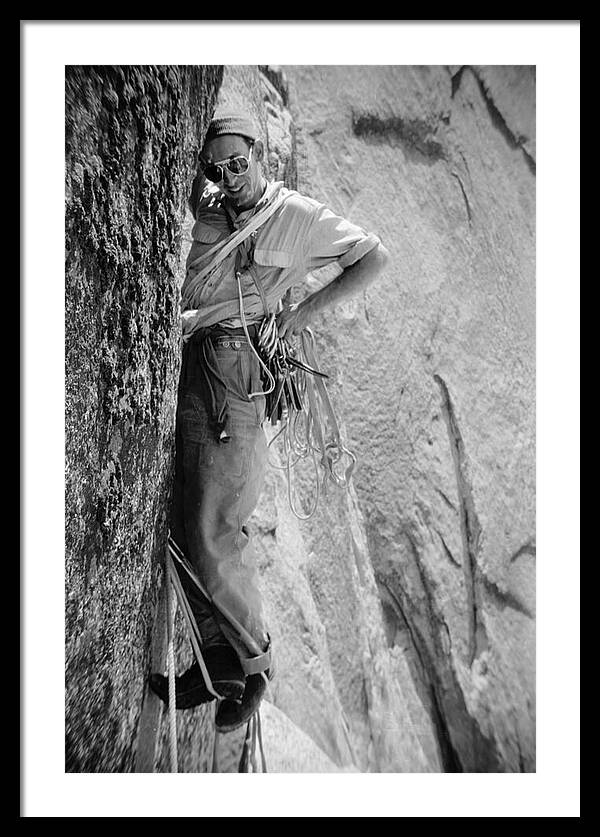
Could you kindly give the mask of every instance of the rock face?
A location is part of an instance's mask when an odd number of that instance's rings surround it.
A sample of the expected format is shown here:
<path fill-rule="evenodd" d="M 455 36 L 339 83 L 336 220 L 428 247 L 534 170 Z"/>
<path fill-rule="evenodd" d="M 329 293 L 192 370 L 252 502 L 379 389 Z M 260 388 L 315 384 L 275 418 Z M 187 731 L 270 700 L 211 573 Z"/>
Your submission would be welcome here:
<path fill-rule="evenodd" d="M 261 711 L 261 721 L 263 732 L 263 750 L 267 767 L 269 773 L 323 773 L 358 772 L 355 767 L 339 768 L 323 751 L 319 749 L 310 737 L 290 721 L 289 717 L 266 700 Z"/>
<path fill-rule="evenodd" d="M 252 524 L 278 672 L 262 714 L 269 769 L 274 772 L 503 772 L 535 770 L 534 263 L 535 103 L 532 67 L 232 67 L 221 68 L 72 68 L 67 80 L 67 769 L 77 771 L 168 770 L 167 718 L 143 688 L 151 655 L 156 666 L 164 661 L 164 596 L 159 600 L 172 453 L 172 431 L 179 344 L 176 307 L 191 220 L 183 205 L 196 143 L 208 124 L 215 100 L 252 109 L 267 139 L 268 172 L 379 235 L 393 256 L 385 275 L 363 296 L 339 306 L 314 322 L 320 362 L 348 444 L 359 457 L 350 491 L 330 488 L 312 519 L 300 522 L 290 509 L 280 449 L 275 441 L 266 487 Z M 178 714 L 180 771 L 194 772 L 212 769 L 212 707 Z M 219 737 L 219 771 L 236 771 L 241 735 Z M 314 492 L 313 474 L 294 472 L 293 495 L 298 508 L 309 508 Z M 178 669 L 192 658 L 179 621 Z"/>
<path fill-rule="evenodd" d="M 198 141 L 207 127 L 223 68 L 203 67 L 85 67 L 66 68 L 66 754 L 67 772 L 127 772 L 133 769 L 137 731 L 142 709 L 166 533 L 165 519 L 171 479 L 174 412 L 179 355 L 177 275 L 185 201 Z"/>
<path fill-rule="evenodd" d="M 324 368 L 336 371 L 333 393 L 360 461 L 354 479 L 358 507 L 366 525 L 366 548 L 383 602 L 390 650 L 400 652 L 431 722 L 444 771 L 534 771 L 535 663 L 535 435 L 535 275 L 534 271 L 535 165 L 535 84 L 533 67 L 286 67 L 296 128 L 298 187 L 380 235 L 393 257 L 384 277 L 363 296 L 323 316 L 318 326 Z"/>

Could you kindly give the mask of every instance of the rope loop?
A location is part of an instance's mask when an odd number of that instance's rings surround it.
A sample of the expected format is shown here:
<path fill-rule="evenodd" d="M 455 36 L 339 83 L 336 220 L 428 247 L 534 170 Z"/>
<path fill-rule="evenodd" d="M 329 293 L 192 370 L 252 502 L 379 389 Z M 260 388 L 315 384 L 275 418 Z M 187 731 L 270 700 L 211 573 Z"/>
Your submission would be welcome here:
<path fill-rule="evenodd" d="M 281 449 L 278 463 L 269 455 L 269 464 L 286 473 L 289 505 L 295 516 L 302 520 L 309 520 L 316 511 L 321 496 L 325 496 L 328 482 L 347 489 L 356 461 L 356 456 L 343 442 L 334 409 L 325 384 L 326 375 L 319 370 L 316 360 L 316 342 L 313 332 L 308 328 L 302 331 L 297 345 L 278 337 L 276 317 L 272 314 L 264 318 L 259 331 L 258 347 L 270 372 L 267 395 L 267 417 L 273 426 L 281 425 L 268 444 L 269 452 L 277 446 Z M 294 494 L 292 470 L 308 460 L 312 463 L 314 471 L 314 488 L 308 510 L 301 510 Z"/>
<path fill-rule="evenodd" d="M 256 772 L 268 773 L 262 738 L 262 728 L 260 714 L 258 709 L 251 717 L 247 723 L 245 735 L 240 758 L 238 765 L 238 772 L 245 773 L 258 773 Z M 261 763 L 259 771 L 257 753 L 257 748 L 259 752 Z"/>

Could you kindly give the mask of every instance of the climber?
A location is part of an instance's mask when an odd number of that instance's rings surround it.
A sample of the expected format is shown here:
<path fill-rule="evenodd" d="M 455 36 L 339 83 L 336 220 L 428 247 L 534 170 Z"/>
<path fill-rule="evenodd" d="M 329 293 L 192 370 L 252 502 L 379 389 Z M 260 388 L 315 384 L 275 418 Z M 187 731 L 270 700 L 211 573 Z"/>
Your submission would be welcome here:
<path fill-rule="evenodd" d="M 255 344 L 258 327 L 265 316 L 275 313 L 279 335 L 292 340 L 324 309 L 365 289 L 382 271 L 389 256 L 379 238 L 339 216 L 318 201 L 286 188 L 281 181 L 268 181 L 264 175 L 265 147 L 252 116 L 239 110 L 223 109 L 216 111 L 206 135 L 189 201 L 195 221 L 182 291 L 183 351 L 178 393 L 175 473 L 171 515 L 171 536 L 182 559 L 175 563 L 202 639 L 202 653 L 214 690 L 221 696 L 215 718 L 216 728 L 224 733 L 247 723 L 258 707 L 273 671 L 271 640 L 266 623 L 247 524 L 260 496 L 266 463 L 265 390 L 267 386 Z M 176 708 L 185 709 L 212 700 L 197 661 L 176 680 Z M 326 265 L 332 266 L 334 279 L 293 306 L 283 298 L 290 287 L 305 285 L 307 273 Z M 151 674 L 150 687 L 168 703 L 167 680 L 162 674 Z"/>

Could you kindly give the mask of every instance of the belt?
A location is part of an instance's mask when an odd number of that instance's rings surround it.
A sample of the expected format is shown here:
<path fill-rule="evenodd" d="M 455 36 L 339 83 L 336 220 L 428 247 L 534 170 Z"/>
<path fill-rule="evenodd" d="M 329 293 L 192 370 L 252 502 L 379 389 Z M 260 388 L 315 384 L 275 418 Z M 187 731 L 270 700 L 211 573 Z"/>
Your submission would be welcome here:
<path fill-rule="evenodd" d="M 227 328 L 217 324 L 217 325 L 206 328 L 198 328 L 188 342 L 201 343 L 208 338 L 212 343 L 221 338 L 226 340 L 247 343 L 246 333 L 243 328 Z M 248 331 L 250 338 L 254 340 L 258 334 L 258 324 L 248 324 Z"/>
<path fill-rule="evenodd" d="M 249 349 L 249 341 L 243 328 L 227 328 L 217 325 L 206 334 L 213 346 L 221 348 L 230 348 L 236 350 L 245 349 Z M 248 333 L 251 340 L 254 340 L 257 336 L 257 326 L 253 324 L 248 327 Z"/>

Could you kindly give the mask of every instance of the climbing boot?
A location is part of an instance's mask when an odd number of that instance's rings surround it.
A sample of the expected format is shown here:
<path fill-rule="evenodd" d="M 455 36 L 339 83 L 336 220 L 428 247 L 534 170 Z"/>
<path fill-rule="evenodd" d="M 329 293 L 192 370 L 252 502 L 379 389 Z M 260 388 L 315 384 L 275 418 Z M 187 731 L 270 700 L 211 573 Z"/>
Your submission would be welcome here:
<path fill-rule="evenodd" d="M 218 732 L 224 733 L 232 731 L 246 724 L 258 709 L 267 687 L 267 683 L 273 680 L 275 673 L 275 667 L 270 638 L 264 652 L 258 657 L 242 660 L 242 665 L 246 671 L 246 684 L 242 699 L 238 702 L 226 699 L 219 703 L 215 717 L 215 725 Z M 256 668 L 266 664 L 270 667 L 265 670 L 256 672 Z"/>
<path fill-rule="evenodd" d="M 246 724 L 258 709 L 266 689 L 266 679 L 262 673 L 247 676 L 246 685 L 241 702 L 224 699 L 219 705 L 215 717 L 215 726 L 218 732 L 225 733 L 233 731 Z"/>
<path fill-rule="evenodd" d="M 244 692 L 246 678 L 237 655 L 230 645 L 214 645 L 202 650 L 203 658 L 215 691 L 223 698 L 234 705 L 238 705 Z M 187 709 L 214 700 L 215 696 L 208 690 L 199 663 L 195 660 L 191 667 L 175 679 L 176 709 Z M 160 699 L 168 705 L 169 699 L 168 678 L 161 674 L 153 673 L 149 679 L 150 688 Z"/>

